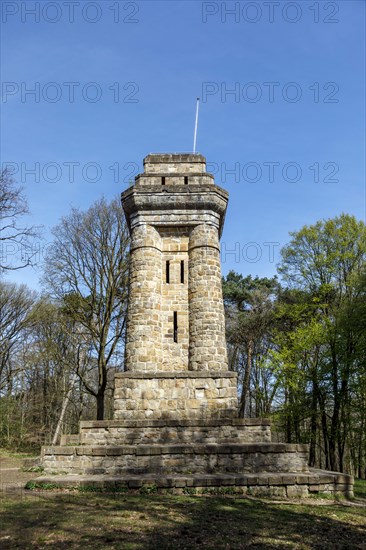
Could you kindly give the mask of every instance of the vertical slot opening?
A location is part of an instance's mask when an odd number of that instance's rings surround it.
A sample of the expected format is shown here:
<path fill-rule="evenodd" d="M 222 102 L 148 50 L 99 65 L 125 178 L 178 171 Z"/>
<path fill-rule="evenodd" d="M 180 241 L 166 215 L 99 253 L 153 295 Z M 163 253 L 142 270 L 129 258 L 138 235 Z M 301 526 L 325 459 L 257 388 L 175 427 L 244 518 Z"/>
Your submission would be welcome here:
<path fill-rule="evenodd" d="M 173 318 L 173 334 L 174 342 L 177 343 L 178 341 L 178 326 L 177 317 L 177 313 L 178 312 L 174 311 Z"/>
<path fill-rule="evenodd" d="M 180 281 L 183 285 L 184 283 L 184 260 L 181 260 L 180 267 Z"/>
<path fill-rule="evenodd" d="M 166 262 L 166 283 L 170 283 L 170 262 L 168 259 Z"/>
<path fill-rule="evenodd" d="M 184 184 L 188 184 L 188 176 L 184 176 Z"/>
<path fill-rule="evenodd" d="M 162 177 L 161 180 L 161 184 L 164 185 L 165 185 L 165 177 Z"/>

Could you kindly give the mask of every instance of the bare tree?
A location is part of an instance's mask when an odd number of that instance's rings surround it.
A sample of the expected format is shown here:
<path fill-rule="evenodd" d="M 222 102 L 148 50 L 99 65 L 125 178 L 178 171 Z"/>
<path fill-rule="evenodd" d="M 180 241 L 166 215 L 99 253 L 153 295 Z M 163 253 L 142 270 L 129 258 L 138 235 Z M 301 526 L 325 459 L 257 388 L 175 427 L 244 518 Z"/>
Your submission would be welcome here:
<path fill-rule="evenodd" d="M 96 202 L 85 212 L 73 208 L 70 215 L 62 218 L 61 223 L 53 229 L 55 239 L 48 255 L 45 270 L 44 282 L 56 297 L 63 299 L 67 313 L 85 333 L 85 339 L 90 339 L 93 351 L 91 365 L 96 365 L 97 371 L 96 381 L 85 371 L 78 371 L 86 390 L 97 399 L 97 420 L 104 419 L 104 406 L 108 369 L 116 358 L 122 362 L 122 351 L 126 317 L 128 285 L 128 259 L 129 237 L 121 204 L 119 198 L 112 200 L 109 204 L 103 199 Z"/>
<path fill-rule="evenodd" d="M 49 443 L 58 437 L 62 429 L 70 430 L 70 423 L 75 427 L 78 423 L 79 417 L 71 410 L 67 410 L 71 404 L 79 403 L 81 399 L 80 391 L 85 392 L 85 388 L 80 388 L 77 372 L 83 369 L 82 361 L 88 361 L 88 343 L 84 342 L 77 329 L 77 323 L 68 317 L 63 304 L 44 296 L 34 306 L 28 320 L 27 326 L 18 339 L 18 345 L 12 350 L 11 359 L 12 387 L 10 391 L 6 386 L 6 398 L 0 408 L 4 412 L 2 426 L 0 413 L 0 439 L 5 445 L 36 446 Z"/>
<path fill-rule="evenodd" d="M 7 170 L 3 170 L 0 174 L 0 272 L 7 270 L 14 270 L 22 268 L 32 264 L 35 254 L 31 246 L 32 238 L 38 236 L 40 228 L 35 226 L 28 226 L 21 223 L 22 218 L 29 213 L 27 200 L 23 193 L 22 188 L 16 186 L 13 179 Z"/>
<path fill-rule="evenodd" d="M 31 291 L 26 285 L 17 285 L 13 283 L 0 282 L 0 392 L 5 389 L 9 392 L 11 391 L 15 376 L 20 367 L 13 368 L 12 361 L 12 356 L 20 340 L 22 332 L 31 324 L 32 318 L 31 313 L 36 300 L 36 293 Z"/>

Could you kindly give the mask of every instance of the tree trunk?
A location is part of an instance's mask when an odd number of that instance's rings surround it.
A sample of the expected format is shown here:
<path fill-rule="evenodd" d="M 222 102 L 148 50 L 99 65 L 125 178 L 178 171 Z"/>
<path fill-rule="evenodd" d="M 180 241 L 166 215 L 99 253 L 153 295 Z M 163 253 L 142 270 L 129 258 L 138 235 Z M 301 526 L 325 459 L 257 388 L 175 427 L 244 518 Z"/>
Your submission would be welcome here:
<path fill-rule="evenodd" d="M 104 420 L 104 390 L 103 393 L 98 392 L 97 397 L 96 395 L 97 405 L 97 420 Z"/>
<path fill-rule="evenodd" d="M 319 405 L 321 412 L 321 420 L 323 436 L 324 451 L 325 461 L 325 469 L 329 469 L 330 460 L 329 459 L 329 453 L 328 434 L 327 421 L 326 414 L 324 406 L 324 400 L 319 393 Z"/>
<path fill-rule="evenodd" d="M 311 420 L 310 444 L 309 455 L 309 465 L 314 468 L 316 461 L 316 449 L 317 427 L 317 396 L 316 383 L 313 387 L 312 401 Z"/>
<path fill-rule="evenodd" d="M 361 479 L 366 479 L 366 468 L 364 468 L 364 456 L 365 440 L 364 442 L 365 436 L 365 421 L 364 408 L 361 412 L 361 417 L 360 432 L 358 446 L 358 477 Z"/>
<path fill-rule="evenodd" d="M 96 396 L 97 402 L 97 420 L 104 420 L 105 404 L 105 393 L 107 382 L 107 368 L 104 357 L 105 350 L 104 345 L 99 352 L 100 355 L 98 368 L 99 374 L 99 378 L 98 391 Z"/>
<path fill-rule="evenodd" d="M 60 415 L 57 424 L 52 441 L 51 445 L 56 445 L 58 440 L 62 425 L 63 421 L 66 411 L 68 403 L 70 399 L 73 388 L 77 378 L 77 374 L 75 373 L 74 373 L 70 382 L 70 386 L 66 395 L 63 400 L 63 402 Z"/>
<path fill-rule="evenodd" d="M 291 417 L 289 413 L 290 408 L 289 403 L 289 392 L 288 388 L 285 388 L 285 424 L 286 442 L 288 443 L 292 443 L 292 434 Z"/>
<path fill-rule="evenodd" d="M 339 426 L 340 404 L 340 399 L 338 387 L 338 368 L 335 351 L 332 348 L 332 374 L 331 372 L 333 391 L 333 397 L 334 401 L 332 417 L 331 418 L 331 422 L 329 438 L 329 449 L 330 467 L 332 471 L 337 471 L 337 462 L 336 449 L 337 441 L 339 434 Z"/>
<path fill-rule="evenodd" d="M 253 349 L 254 345 L 253 340 L 250 339 L 248 343 L 247 352 L 247 364 L 244 377 L 241 398 L 241 403 L 239 413 L 239 417 L 243 418 L 245 414 L 246 405 L 247 401 L 247 396 L 249 391 L 250 375 L 252 367 Z"/>

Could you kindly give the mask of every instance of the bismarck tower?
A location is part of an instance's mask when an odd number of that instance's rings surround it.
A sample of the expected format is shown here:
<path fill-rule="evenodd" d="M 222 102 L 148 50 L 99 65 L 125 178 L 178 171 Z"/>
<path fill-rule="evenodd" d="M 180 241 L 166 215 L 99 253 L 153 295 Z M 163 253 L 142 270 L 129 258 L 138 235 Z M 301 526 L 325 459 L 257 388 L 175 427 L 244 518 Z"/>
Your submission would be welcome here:
<path fill-rule="evenodd" d="M 115 394 L 115 418 L 185 419 L 237 417 L 236 373 L 228 371 L 222 291 L 219 240 L 222 231 L 228 198 L 227 192 L 216 185 L 211 174 L 207 173 L 205 157 L 198 154 L 149 154 L 144 161 L 144 173 L 138 176 L 134 186 L 123 193 L 122 201 L 131 235 L 130 285 L 127 331 L 125 373 L 117 375 Z"/>
<path fill-rule="evenodd" d="M 270 420 L 258 418 L 238 418 L 236 373 L 228 371 L 221 277 L 219 244 L 228 198 L 227 192 L 216 185 L 206 170 L 205 158 L 199 154 L 149 154 L 144 161 L 144 172 L 136 177 L 135 184 L 122 194 L 122 201 L 131 235 L 130 280 L 125 370 L 115 376 L 114 419 L 103 421 L 81 421 L 79 435 L 62 435 L 61 445 L 42 448 L 41 464 L 46 472 L 36 482 L 64 487 L 89 486 L 104 488 L 138 489 L 148 484 L 177 491 L 216 491 L 229 485 L 234 492 L 273 496 L 303 496 L 319 492 L 352 494 L 353 478 L 345 474 L 308 469 L 308 445 L 271 443 Z"/>

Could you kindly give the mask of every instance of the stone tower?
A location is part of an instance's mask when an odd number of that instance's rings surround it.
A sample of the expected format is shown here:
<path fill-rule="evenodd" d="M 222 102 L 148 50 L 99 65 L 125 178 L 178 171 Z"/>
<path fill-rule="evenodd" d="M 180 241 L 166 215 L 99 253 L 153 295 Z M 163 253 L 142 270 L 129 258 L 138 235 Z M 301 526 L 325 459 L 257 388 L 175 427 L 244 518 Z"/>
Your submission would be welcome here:
<path fill-rule="evenodd" d="M 207 173 L 205 158 L 199 154 L 150 154 L 144 160 L 144 172 L 136 178 L 135 185 L 123 193 L 122 201 L 131 235 L 130 285 L 126 348 L 125 374 L 117 375 L 115 393 L 115 418 L 223 418 L 237 415 L 236 374 L 228 371 L 225 335 L 225 321 L 222 294 L 219 240 L 222 231 L 228 198 L 227 192 L 216 185 L 211 174 Z"/>
<path fill-rule="evenodd" d="M 115 376 L 114 419 L 103 421 L 81 421 L 79 434 L 62 436 L 60 446 L 43 447 L 41 462 L 46 472 L 35 480 L 39 484 L 56 484 L 62 487 L 89 486 L 116 489 L 137 489 L 146 484 L 175 491 L 218 491 L 228 486 L 235 492 L 277 496 L 305 496 L 311 493 L 324 492 L 352 495 L 353 478 L 345 474 L 308 469 L 308 445 L 271 443 L 270 421 L 264 418 L 237 418 L 236 373 L 228 371 L 221 281 L 219 244 L 228 198 L 227 192 L 214 184 L 213 177 L 206 172 L 205 158 L 198 154 L 150 154 L 145 159 L 143 173 L 136 177 L 135 184 L 123 193 L 122 200 L 131 235 L 130 281 L 125 370 Z"/>

